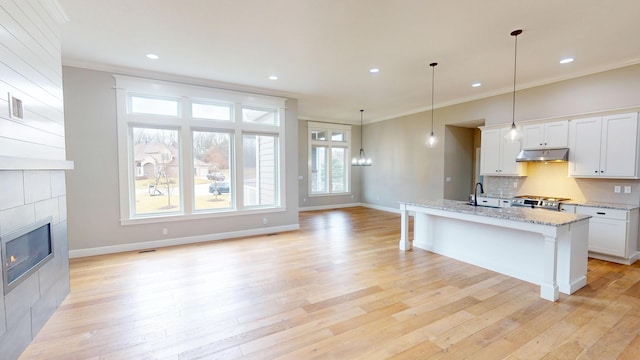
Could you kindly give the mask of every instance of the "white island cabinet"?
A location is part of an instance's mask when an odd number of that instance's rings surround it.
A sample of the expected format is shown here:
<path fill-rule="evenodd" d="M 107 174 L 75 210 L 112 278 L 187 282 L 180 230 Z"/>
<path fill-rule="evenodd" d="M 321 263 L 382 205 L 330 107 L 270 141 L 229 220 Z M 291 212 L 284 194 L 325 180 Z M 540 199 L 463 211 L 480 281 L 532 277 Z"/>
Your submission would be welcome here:
<path fill-rule="evenodd" d="M 588 257 L 587 242 L 590 216 L 519 207 L 503 208 L 475 207 L 461 201 L 443 200 L 417 202 L 401 202 L 401 237 L 399 246 L 401 250 L 410 250 L 412 246 L 433 252 L 539 285 L 541 297 L 555 302 L 559 297 L 559 292 L 571 294 L 586 285 L 587 261 Z M 415 214 L 413 244 L 409 238 L 409 214 Z"/>
<path fill-rule="evenodd" d="M 640 162 L 640 146 L 639 141 L 640 127 L 638 123 L 638 113 L 628 113 L 598 117 L 571 120 L 569 126 L 569 175 L 575 177 L 604 178 L 630 178 L 635 179 L 639 178 Z"/>

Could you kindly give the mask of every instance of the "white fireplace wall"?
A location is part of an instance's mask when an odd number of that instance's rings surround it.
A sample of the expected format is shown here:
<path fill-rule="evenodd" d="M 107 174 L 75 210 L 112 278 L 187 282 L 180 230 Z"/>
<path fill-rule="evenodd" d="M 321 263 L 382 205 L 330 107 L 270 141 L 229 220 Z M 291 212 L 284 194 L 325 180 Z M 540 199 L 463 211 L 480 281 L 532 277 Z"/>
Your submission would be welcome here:
<path fill-rule="evenodd" d="M 5 234 L 51 215 L 54 246 L 54 257 L 5 296 L 0 286 L 0 359 L 5 360 L 17 359 L 69 292 L 69 282 L 65 170 L 73 169 L 73 163 L 66 160 L 65 128 L 60 37 L 61 25 L 68 20 L 57 0 L 0 0 L 0 21 L 3 31 L 0 41 L 0 47 L 11 51 L 0 51 L 0 121 L 3 130 L 0 134 L 0 234 Z M 11 96 L 22 101 L 22 119 L 11 112 Z"/>

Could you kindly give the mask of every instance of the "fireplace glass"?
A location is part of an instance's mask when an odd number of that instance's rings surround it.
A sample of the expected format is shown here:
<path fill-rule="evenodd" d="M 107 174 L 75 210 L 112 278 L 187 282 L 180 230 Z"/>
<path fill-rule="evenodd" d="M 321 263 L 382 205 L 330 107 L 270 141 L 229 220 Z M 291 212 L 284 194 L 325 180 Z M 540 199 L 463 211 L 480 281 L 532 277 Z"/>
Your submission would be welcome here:
<path fill-rule="evenodd" d="M 48 261 L 53 255 L 53 242 L 51 228 L 51 217 L 5 235 L 1 236 L 2 248 L 2 256 L 4 284 L 4 293 L 7 293 Z"/>

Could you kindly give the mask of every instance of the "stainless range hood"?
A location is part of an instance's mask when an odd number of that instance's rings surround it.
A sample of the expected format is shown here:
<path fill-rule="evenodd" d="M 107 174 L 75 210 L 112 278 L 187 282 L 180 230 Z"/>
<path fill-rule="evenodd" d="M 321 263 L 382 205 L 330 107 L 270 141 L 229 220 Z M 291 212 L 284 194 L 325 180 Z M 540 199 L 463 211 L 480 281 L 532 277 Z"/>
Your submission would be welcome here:
<path fill-rule="evenodd" d="M 517 162 L 568 162 L 568 148 L 557 148 L 555 149 L 547 149 L 525 150 L 521 150 L 516 159 Z"/>

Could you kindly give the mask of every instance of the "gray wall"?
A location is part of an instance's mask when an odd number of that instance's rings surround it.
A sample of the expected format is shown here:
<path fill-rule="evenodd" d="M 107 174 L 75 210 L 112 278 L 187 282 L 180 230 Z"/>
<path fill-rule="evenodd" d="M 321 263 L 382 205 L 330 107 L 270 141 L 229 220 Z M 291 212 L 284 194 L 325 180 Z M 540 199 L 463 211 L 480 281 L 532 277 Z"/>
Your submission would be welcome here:
<path fill-rule="evenodd" d="M 68 191 L 69 245 L 72 257 L 96 253 L 100 253 L 199 241 L 246 234 L 250 232 L 265 233 L 298 226 L 298 138 L 297 99 L 288 99 L 286 103 L 286 152 L 284 161 L 286 165 L 286 210 L 277 212 L 242 215 L 234 215 L 193 220 L 174 221 L 146 224 L 120 225 L 116 121 L 115 80 L 111 73 L 63 66 L 65 104 L 67 156 L 75 162 L 75 170 L 69 174 L 67 181 Z M 162 228 L 168 228 L 168 236 L 162 236 Z M 265 216 L 268 220 L 268 228 L 261 222 Z M 83 250 L 93 249 L 88 253 Z"/>
<path fill-rule="evenodd" d="M 370 144 L 367 149 L 384 176 L 380 176 L 380 172 L 364 172 L 362 181 L 363 193 L 362 202 L 372 206 L 391 210 L 398 209 L 398 201 L 409 200 L 436 199 L 445 197 L 445 161 L 452 161 L 450 156 L 445 156 L 446 143 L 445 126 L 480 121 L 487 125 L 507 124 L 511 122 L 511 93 L 435 109 L 435 132 L 441 142 L 437 149 L 429 149 L 423 144 L 430 129 L 430 111 L 365 125 L 365 143 Z M 640 64 L 528 89 L 517 91 L 516 122 L 531 120 L 559 118 L 578 118 L 592 113 L 634 111 L 640 110 Z M 580 185 L 591 193 L 608 193 L 610 182 L 595 180 L 579 180 Z"/>
<path fill-rule="evenodd" d="M 444 146 L 445 150 L 444 175 L 445 179 L 444 184 L 444 198 L 454 200 L 467 200 L 473 185 L 474 147 L 474 129 L 454 126 L 445 126 L 445 139 Z"/>

